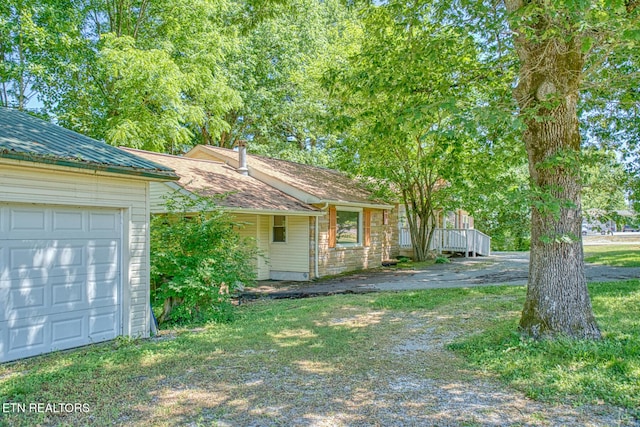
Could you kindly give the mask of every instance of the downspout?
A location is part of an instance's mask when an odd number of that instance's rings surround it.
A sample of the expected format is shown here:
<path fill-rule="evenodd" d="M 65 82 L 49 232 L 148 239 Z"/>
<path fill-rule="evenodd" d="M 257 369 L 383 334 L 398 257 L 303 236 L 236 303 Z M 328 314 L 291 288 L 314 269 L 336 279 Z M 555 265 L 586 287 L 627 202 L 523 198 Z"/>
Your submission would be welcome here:
<path fill-rule="evenodd" d="M 315 253 L 314 272 L 314 276 L 317 280 L 319 277 L 319 266 L 318 268 L 319 261 L 319 218 L 317 215 L 315 218 Z M 330 203 L 326 202 L 324 207 L 320 208 L 321 211 L 326 211 Z"/>

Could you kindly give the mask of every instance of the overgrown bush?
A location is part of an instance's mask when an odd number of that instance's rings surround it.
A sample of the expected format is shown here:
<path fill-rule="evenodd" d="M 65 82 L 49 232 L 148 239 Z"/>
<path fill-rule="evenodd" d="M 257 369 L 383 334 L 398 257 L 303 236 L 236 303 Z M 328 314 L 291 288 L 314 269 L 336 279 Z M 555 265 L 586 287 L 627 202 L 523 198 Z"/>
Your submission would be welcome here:
<path fill-rule="evenodd" d="M 257 250 L 253 241 L 241 238 L 236 229 L 239 225 L 210 198 L 185 196 L 176 192 L 166 200 L 167 214 L 154 216 L 151 221 L 151 294 L 153 306 L 160 312 L 158 317 L 159 323 L 189 323 L 209 320 L 230 321 L 233 314 L 230 296 L 240 286 L 249 284 L 256 279 L 252 261 L 257 255 Z"/>

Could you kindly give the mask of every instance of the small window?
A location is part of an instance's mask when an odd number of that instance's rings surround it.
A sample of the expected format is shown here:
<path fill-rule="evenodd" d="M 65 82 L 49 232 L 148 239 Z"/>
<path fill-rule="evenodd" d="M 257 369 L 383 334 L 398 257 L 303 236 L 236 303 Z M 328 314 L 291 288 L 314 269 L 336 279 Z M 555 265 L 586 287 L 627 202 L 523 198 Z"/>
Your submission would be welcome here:
<path fill-rule="evenodd" d="M 286 242 L 286 216 L 276 215 L 278 216 L 273 216 L 273 223 L 272 242 Z"/>
<path fill-rule="evenodd" d="M 353 211 L 337 210 L 336 215 L 337 230 L 336 239 L 337 244 L 350 245 L 359 244 L 361 241 L 361 212 Z"/>

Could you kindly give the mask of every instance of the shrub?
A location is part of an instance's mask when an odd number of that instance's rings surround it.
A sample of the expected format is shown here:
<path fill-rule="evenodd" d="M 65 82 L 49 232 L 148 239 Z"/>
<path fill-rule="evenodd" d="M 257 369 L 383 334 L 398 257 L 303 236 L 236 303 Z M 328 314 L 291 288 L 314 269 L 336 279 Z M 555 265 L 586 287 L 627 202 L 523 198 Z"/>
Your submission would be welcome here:
<path fill-rule="evenodd" d="M 437 256 L 435 260 L 436 265 L 437 264 L 441 264 L 448 263 L 450 262 L 449 258 L 442 256 Z"/>
<path fill-rule="evenodd" d="M 240 237 L 235 228 L 239 225 L 210 198 L 185 196 L 176 192 L 166 199 L 167 214 L 154 216 L 151 221 L 151 275 L 152 303 L 160 313 L 158 317 L 159 322 L 184 323 L 200 322 L 207 320 L 227 321 L 232 318 L 230 296 L 239 286 L 250 283 L 256 279 L 252 261 L 258 255 L 254 242 Z"/>

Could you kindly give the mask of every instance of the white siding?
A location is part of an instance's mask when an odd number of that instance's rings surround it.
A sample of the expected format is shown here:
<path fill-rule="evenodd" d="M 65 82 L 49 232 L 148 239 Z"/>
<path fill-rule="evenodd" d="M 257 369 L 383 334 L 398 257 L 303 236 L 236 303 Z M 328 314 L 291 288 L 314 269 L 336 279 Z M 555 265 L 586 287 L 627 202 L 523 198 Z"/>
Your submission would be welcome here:
<path fill-rule="evenodd" d="M 151 213 L 162 213 L 166 212 L 165 204 L 166 202 L 166 198 L 177 191 L 165 183 L 153 182 L 150 185 L 150 207 Z"/>
<path fill-rule="evenodd" d="M 270 269 L 277 271 L 290 272 L 309 273 L 309 217 L 287 216 L 287 243 L 270 243 Z"/>
<path fill-rule="evenodd" d="M 122 250 L 123 315 L 122 322 L 124 335 L 145 337 L 149 335 L 149 300 L 148 217 L 148 181 L 132 178 L 102 175 L 90 170 L 85 171 L 68 168 L 39 165 L 28 162 L 1 161 L 0 166 L 0 202 L 66 206 L 115 208 L 121 210 L 123 223 Z"/>
<path fill-rule="evenodd" d="M 260 215 L 258 218 L 258 248 L 262 255 L 258 260 L 258 280 L 266 280 L 270 278 L 269 265 L 269 237 L 270 217 L 267 215 Z"/>
<path fill-rule="evenodd" d="M 262 254 L 262 256 L 259 255 L 257 259 L 252 260 L 252 264 L 256 270 L 257 278 L 259 280 L 265 280 L 269 278 L 269 272 L 266 259 L 264 258 L 268 256 L 268 245 L 265 244 L 265 240 L 260 237 L 259 228 L 266 220 L 268 223 L 268 216 L 253 214 L 233 214 L 234 220 L 244 224 L 237 230 L 241 237 L 248 237 L 254 240 L 258 248 Z"/>

